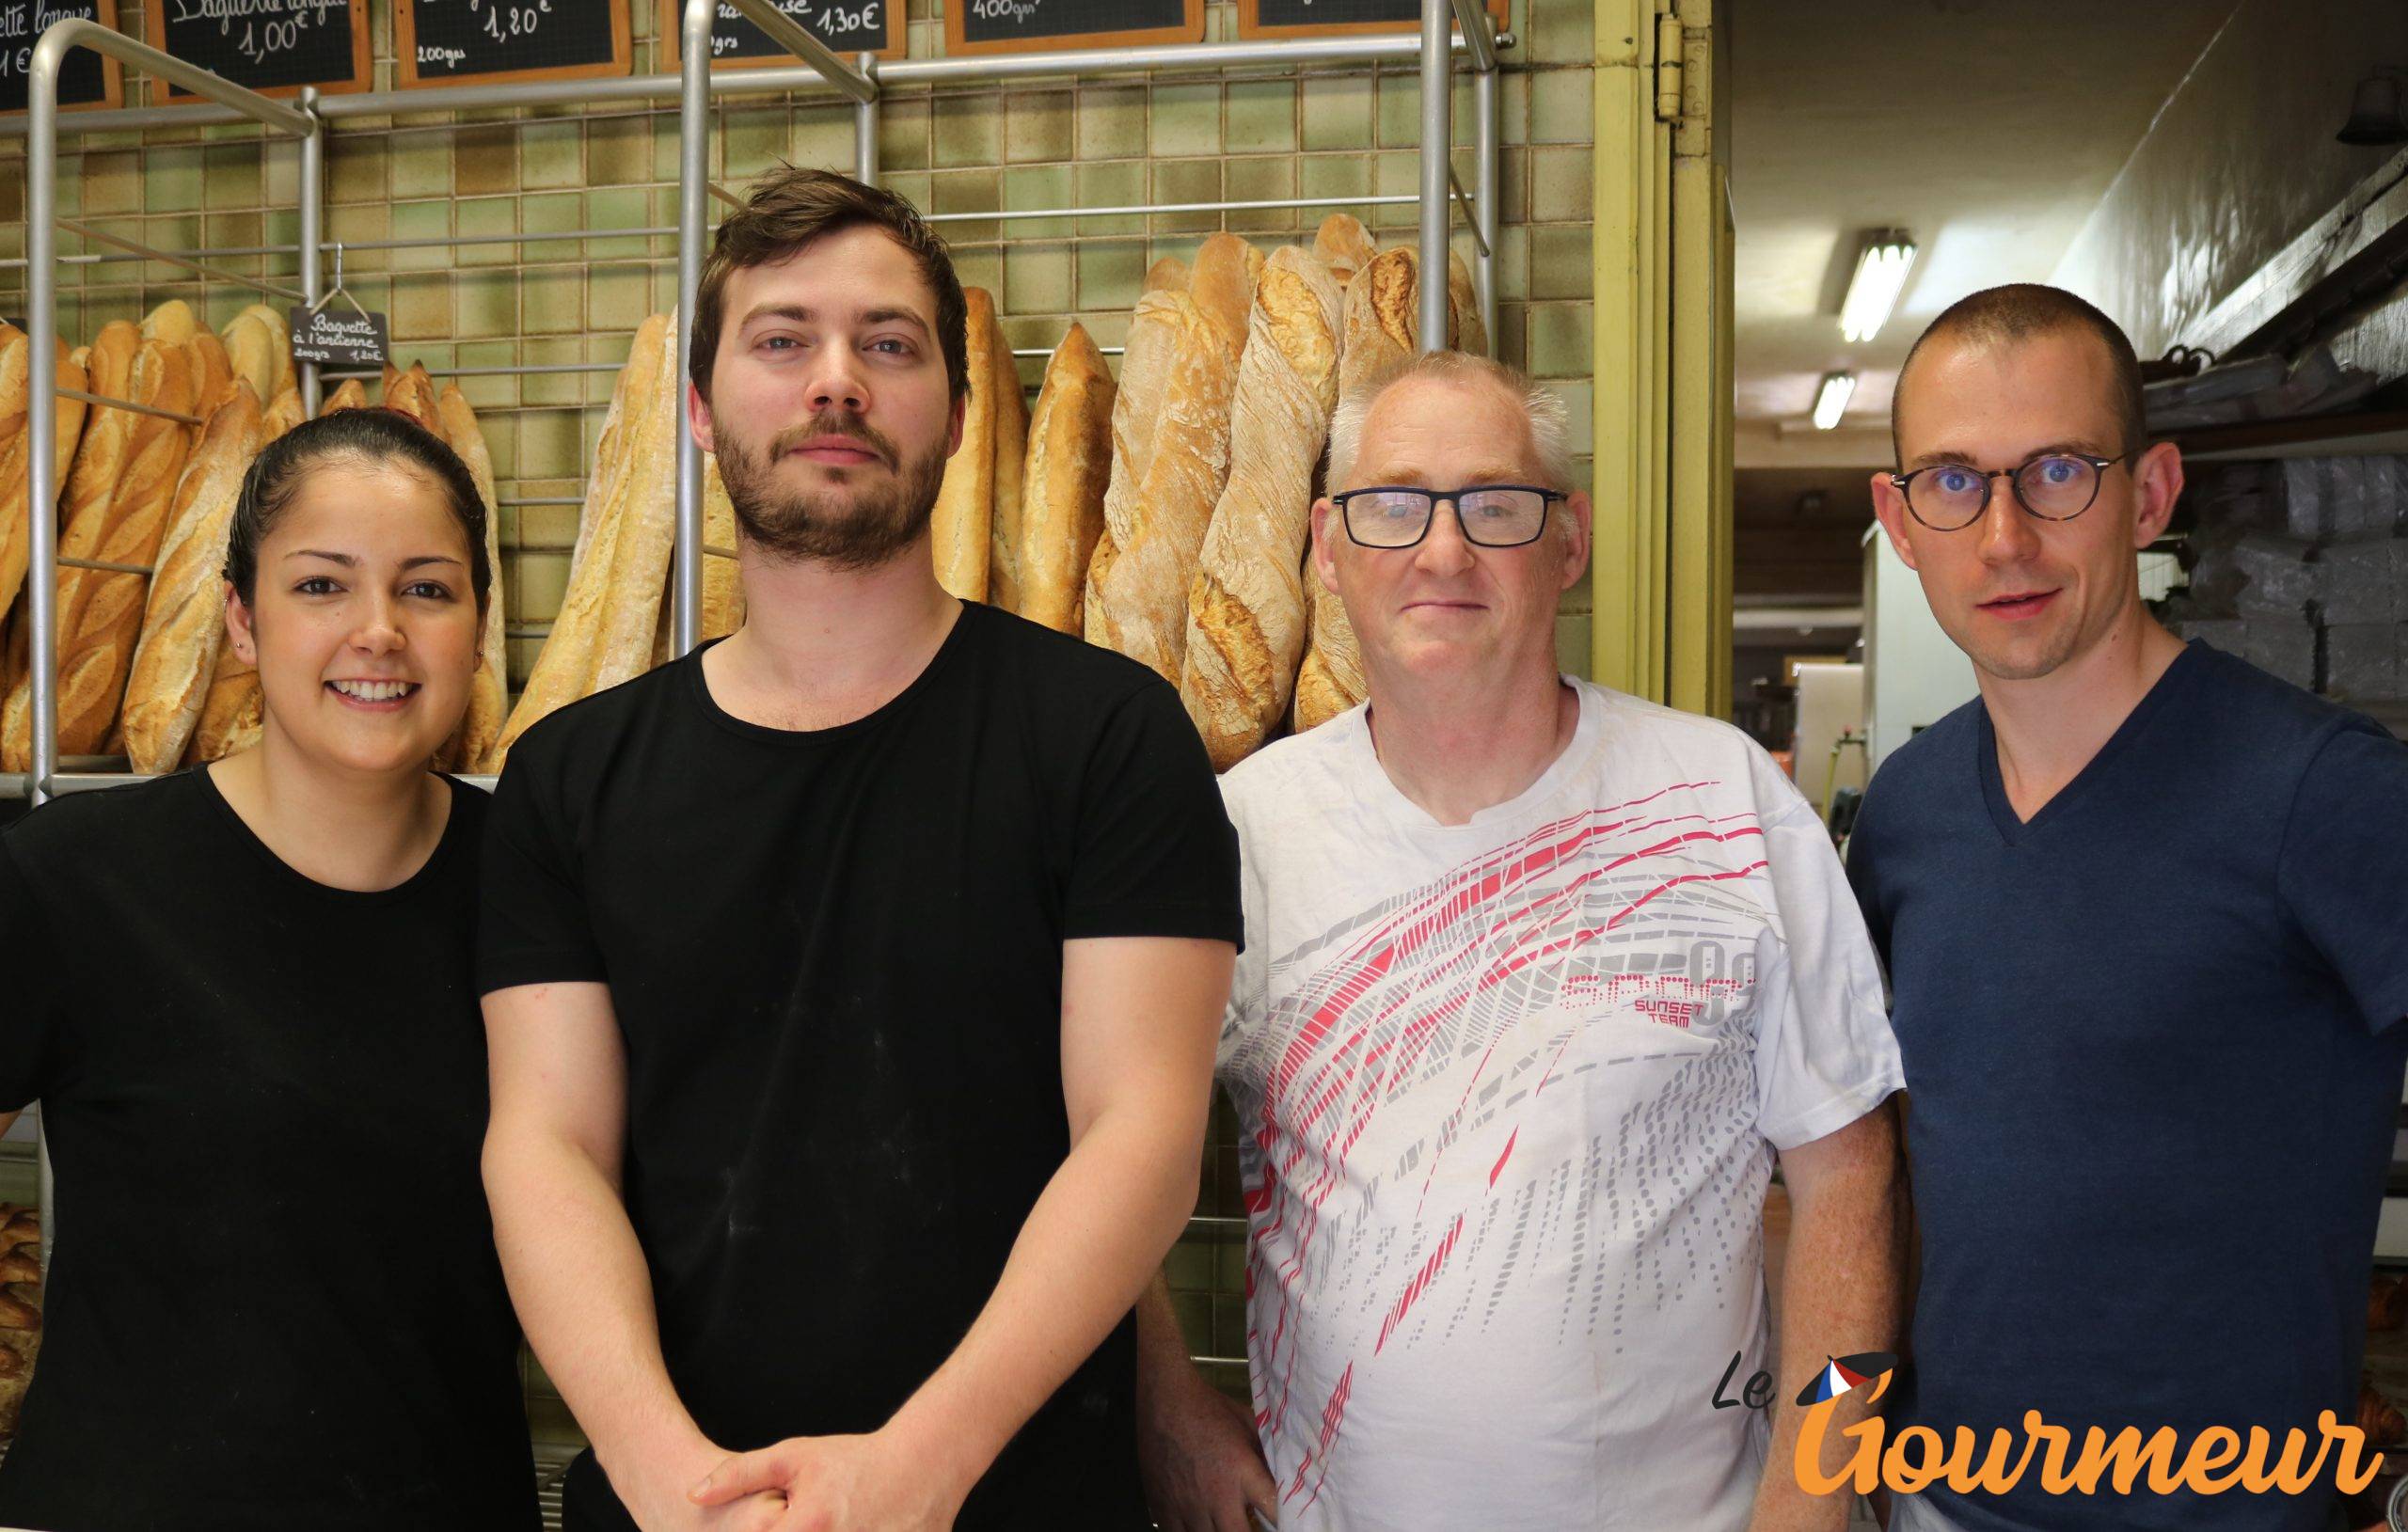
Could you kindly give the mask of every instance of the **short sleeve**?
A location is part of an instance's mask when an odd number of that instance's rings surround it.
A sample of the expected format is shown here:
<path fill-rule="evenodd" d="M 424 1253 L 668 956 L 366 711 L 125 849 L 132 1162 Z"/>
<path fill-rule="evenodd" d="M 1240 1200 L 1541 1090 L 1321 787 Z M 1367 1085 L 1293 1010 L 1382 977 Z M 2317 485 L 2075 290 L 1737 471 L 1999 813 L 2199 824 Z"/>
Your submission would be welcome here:
<path fill-rule="evenodd" d="M 1229 1003 L 1225 1012 L 1216 1056 L 1216 1070 L 1226 1071 L 1251 1032 L 1261 1024 L 1267 1008 L 1268 949 L 1264 936 L 1268 919 L 1259 861 L 1246 857 L 1246 829 L 1238 829 L 1243 926 L 1247 938 L 1240 946 L 1233 971 Z M 1230 791 L 1230 780 L 1222 778 L 1223 798 L 1233 824 L 1244 825 L 1244 815 L 1240 802 Z"/>
<path fill-rule="evenodd" d="M 1081 778 L 1064 909 L 1066 938 L 1154 936 L 1214 939 L 1244 943 L 1237 844 L 1205 750 L 1174 689 L 1157 681 L 1141 687 L 1114 709 L 1095 739 Z"/>
<path fill-rule="evenodd" d="M 1823 827 L 1810 807 L 1799 801 L 1766 829 L 1766 853 L 1780 920 L 1758 942 L 1758 1034 L 1755 1057 L 1761 1133 L 1783 1151 L 1832 1133 L 1866 1113 L 1904 1084 L 1898 1051 L 1887 1015 L 1878 963 L 1856 900 Z"/>
<path fill-rule="evenodd" d="M 2289 921 L 2337 974 L 2370 1029 L 2381 1030 L 2408 1018 L 2408 746 L 2354 719 L 2324 742 L 2300 782 L 2288 820 L 2278 865 L 2278 889 Z"/>
<path fill-rule="evenodd" d="M 607 974 L 576 867 L 577 861 L 559 799 L 557 773 L 523 745 L 505 766 L 486 818 L 481 872 L 478 977 L 481 994 L 529 984 L 607 980 Z"/>
<path fill-rule="evenodd" d="M 1890 949 L 1889 917 L 1879 886 L 1881 850 L 1874 807 L 1877 778 L 1861 803 L 1847 843 L 1846 875 L 1877 956 L 1887 965 Z"/>
<path fill-rule="evenodd" d="M 57 1002 L 58 945 L 50 939 L 49 924 L 28 880 L 4 840 L 0 837 L 0 970 L 9 980 L 0 990 L 0 1111 L 18 1111 L 54 1090 L 63 1071 L 66 1019 Z"/>

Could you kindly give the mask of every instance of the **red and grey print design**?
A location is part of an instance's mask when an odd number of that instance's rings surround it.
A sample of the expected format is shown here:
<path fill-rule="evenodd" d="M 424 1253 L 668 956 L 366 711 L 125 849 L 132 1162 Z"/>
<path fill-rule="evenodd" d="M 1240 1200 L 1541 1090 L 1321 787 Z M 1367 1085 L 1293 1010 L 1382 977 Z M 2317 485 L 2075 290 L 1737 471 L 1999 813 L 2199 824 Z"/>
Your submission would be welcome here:
<path fill-rule="evenodd" d="M 1757 948 L 1771 903 L 1763 830 L 1746 787 L 1690 781 L 1548 823 L 1346 919 L 1326 921 L 1327 899 L 1271 903 L 1265 1014 L 1240 1020 L 1222 1065 L 1238 1104 L 1250 1238 L 1246 1278 L 1256 1410 L 1287 1507 L 1313 1505 L 1344 1442 L 1349 1403 L 1364 1387 L 1446 1389 L 1447 1379 L 1418 1377 L 1417 1350 L 1455 1356 L 1491 1331 L 1611 1360 L 1666 1306 L 1749 1302 L 1756 1226 L 1729 1209 L 1756 1205 L 1769 1166 L 1758 1134 L 1753 1010 Z M 1352 885 L 1372 869 L 1349 865 L 1325 881 Z M 1322 934 L 1291 940 L 1307 919 Z"/>

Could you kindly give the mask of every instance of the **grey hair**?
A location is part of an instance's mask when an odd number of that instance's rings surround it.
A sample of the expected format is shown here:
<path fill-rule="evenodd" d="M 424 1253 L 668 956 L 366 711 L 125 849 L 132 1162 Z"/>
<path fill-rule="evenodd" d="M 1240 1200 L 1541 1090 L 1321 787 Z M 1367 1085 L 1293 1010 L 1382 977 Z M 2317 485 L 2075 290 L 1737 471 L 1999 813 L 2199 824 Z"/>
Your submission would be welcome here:
<path fill-rule="evenodd" d="M 1561 400 L 1516 368 L 1483 356 L 1454 350 L 1425 353 L 1357 383 L 1338 402 L 1330 431 L 1330 465 L 1327 482 L 1333 490 L 1353 487 L 1350 477 L 1359 452 L 1363 428 L 1375 403 L 1393 387 L 1409 381 L 1425 380 L 1461 385 L 1481 383 L 1499 389 L 1518 403 L 1529 422 L 1544 488 L 1570 491 L 1575 487 L 1567 441 L 1568 414 Z"/>

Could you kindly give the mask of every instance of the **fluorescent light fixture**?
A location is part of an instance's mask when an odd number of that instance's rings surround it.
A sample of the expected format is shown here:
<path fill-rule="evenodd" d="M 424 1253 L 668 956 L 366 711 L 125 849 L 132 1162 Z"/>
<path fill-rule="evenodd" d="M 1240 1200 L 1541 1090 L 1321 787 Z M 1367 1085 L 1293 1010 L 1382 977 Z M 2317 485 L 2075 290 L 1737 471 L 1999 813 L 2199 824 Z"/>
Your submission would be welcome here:
<path fill-rule="evenodd" d="M 1812 419 L 1815 429 L 1829 431 L 1838 425 L 1857 385 L 1856 374 L 1846 371 L 1835 371 L 1824 376 L 1813 411 Z"/>
<path fill-rule="evenodd" d="M 1902 292 L 1916 253 L 1916 245 L 1902 232 L 1893 230 L 1872 237 L 1865 245 L 1846 297 L 1840 322 L 1844 339 L 1851 342 L 1871 341 L 1891 314 Z"/>

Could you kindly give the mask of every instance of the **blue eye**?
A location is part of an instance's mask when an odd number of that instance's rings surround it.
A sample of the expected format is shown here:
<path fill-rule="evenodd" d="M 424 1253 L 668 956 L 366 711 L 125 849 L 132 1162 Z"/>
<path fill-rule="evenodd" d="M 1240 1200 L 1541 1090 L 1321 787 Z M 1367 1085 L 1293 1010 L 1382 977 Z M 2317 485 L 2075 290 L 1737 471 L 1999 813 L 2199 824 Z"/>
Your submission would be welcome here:
<path fill-rule="evenodd" d="M 1944 467 L 1935 471 L 1933 477 L 1934 486 L 1941 493 L 1952 497 L 1975 493 L 1978 488 L 1978 479 L 1971 471 L 1961 468 Z"/>
<path fill-rule="evenodd" d="M 2045 482 L 2052 486 L 2064 486 L 2078 481 L 2083 466 L 2069 458 L 2058 457 L 2044 460 L 2039 470 Z"/>

